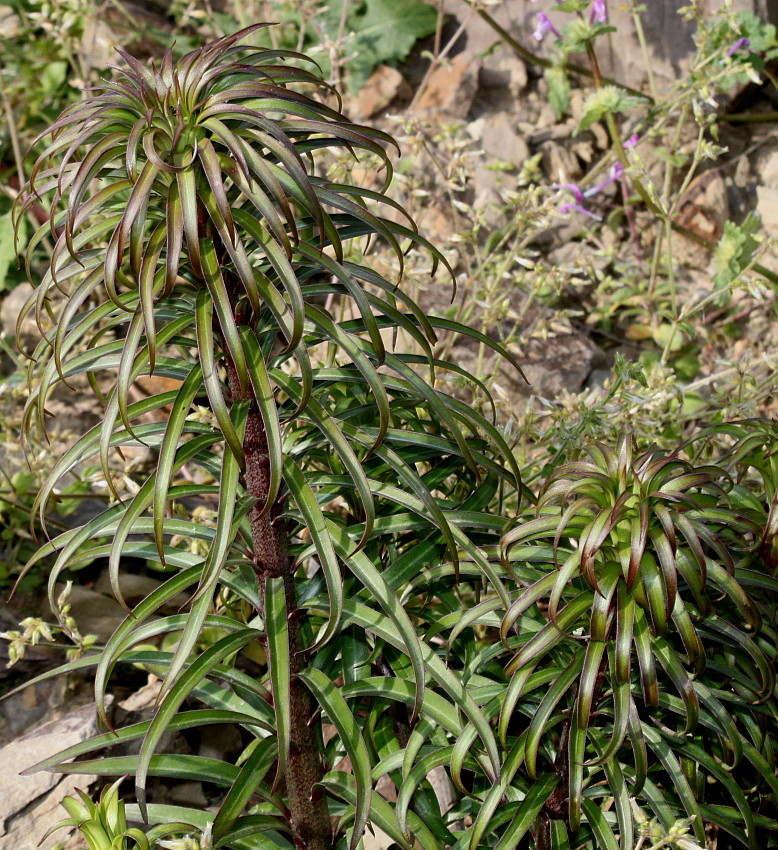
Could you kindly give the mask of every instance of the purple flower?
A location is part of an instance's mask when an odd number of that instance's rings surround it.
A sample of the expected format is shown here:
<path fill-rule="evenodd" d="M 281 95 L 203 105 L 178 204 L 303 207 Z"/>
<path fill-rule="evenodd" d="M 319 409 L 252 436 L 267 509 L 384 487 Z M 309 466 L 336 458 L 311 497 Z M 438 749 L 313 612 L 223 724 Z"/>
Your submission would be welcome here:
<path fill-rule="evenodd" d="M 623 142 L 623 148 L 626 149 L 634 148 L 638 144 L 639 137 L 637 133 L 631 135 L 628 139 Z"/>
<path fill-rule="evenodd" d="M 590 25 L 596 23 L 606 23 L 607 19 L 607 15 L 606 0 L 593 0 L 589 20 Z"/>
<path fill-rule="evenodd" d="M 559 213 L 564 215 L 574 210 L 588 217 L 598 221 L 602 221 L 601 217 L 583 207 L 579 204 L 568 202 L 559 206 L 558 211 Z"/>
<path fill-rule="evenodd" d="M 731 57 L 737 52 L 742 49 L 747 51 L 750 47 L 750 43 L 749 39 L 745 37 L 741 37 L 734 42 L 728 50 L 726 54 L 727 57 Z"/>
<path fill-rule="evenodd" d="M 584 195 L 580 188 L 577 184 L 567 183 L 558 183 L 553 185 L 553 189 L 563 189 L 571 192 L 575 198 L 578 204 L 582 204 L 584 200 Z"/>
<path fill-rule="evenodd" d="M 553 33 L 556 38 L 561 38 L 561 36 L 548 17 L 548 16 L 541 12 L 542 13 L 537 13 L 536 19 L 537 23 L 533 36 L 538 42 L 542 41 L 546 33 L 549 32 Z"/>
<path fill-rule="evenodd" d="M 596 194 L 609 185 L 621 178 L 624 172 L 624 169 L 621 163 L 617 161 L 611 166 L 608 177 L 598 184 L 584 192 L 584 197 L 590 197 Z"/>
<path fill-rule="evenodd" d="M 602 218 L 584 207 L 585 199 L 592 197 L 614 182 L 620 179 L 624 173 L 624 169 L 621 163 L 617 161 L 611 167 L 607 178 L 600 183 L 583 192 L 577 184 L 568 183 L 554 184 L 553 188 L 569 191 L 573 196 L 575 200 L 561 204 L 558 208 L 558 212 L 562 215 L 575 211 L 601 222 Z"/>

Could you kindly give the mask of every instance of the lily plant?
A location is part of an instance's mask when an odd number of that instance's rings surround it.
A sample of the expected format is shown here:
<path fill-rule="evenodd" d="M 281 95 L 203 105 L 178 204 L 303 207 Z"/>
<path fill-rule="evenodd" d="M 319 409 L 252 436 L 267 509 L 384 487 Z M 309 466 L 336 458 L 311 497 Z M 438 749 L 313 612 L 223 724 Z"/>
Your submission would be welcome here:
<path fill-rule="evenodd" d="M 132 778 L 135 797 L 105 829 L 101 809 L 119 810 L 117 784 L 98 805 L 70 800 L 68 824 L 96 837 L 96 850 L 128 846 L 323 850 L 361 847 L 366 830 L 378 828 L 403 849 L 622 848 L 703 844 L 706 822 L 755 849 L 760 829 L 769 831 L 777 787 L 769 728 L 775 728 L 774 614 L 761 598 L 776 582 L 753 562 L 759 523 L 728 508 L 725 475 L 655 452 L 636 454 L 628 437 L 617 450 L 591 446 L 588 457 L 558 469 L 536 498 L 523 487 L 516 460 L 489 412 L 489 393 L 476 378 L 436 355 L 438 334 L 459 334 L 512 358 L 486 335 L 422 311 L 401 285 L 409 250 L 428 253 L 432 273 L 447 262 L 385 191 L 392 178 L 389 135 L 346 120 L 336 94 L 294 53 L 245 46 L 254 26 L 151 69 L 123 53 L 123 68 L 55 121 L 16 212 L 45 202 L 51 212 L 28 249 L 52 237 L 51 262 L 25 307 L 37 318 L 43 338 L 32 355 L 24 429 L 46 431 L 46 400 L 58 385 L 86 378 L 104 407 L 102 419 L 59 458 L 36 500 L 41 523 L 62 479 L 95 457 L 114 498 L 102 514 L 43 543 L 28 566 L 52 558 L 47 592 L 57 613 L 58 581 L 100 558 L 127 617 L 108 641 L 57 671 L 93 671 L 96 709 L 105 731 L 35 766 L 61 772 Z M 115 729 L 107 695 L 116 669 L 129 663 L 156 672 L 162 683 L 152 718 Z M 239 728 L 243 750 L 236 761 L 163 751 L 170 732 L 194 735 L 217 723 Z M 214 789 L 207 812 L 155 800 L 150 778 L 205 781 Z M 130 558 L 162 577 L 159 586 L 131 610 L 123 600 L 121 576 Z M 359 157 L 371 188 L 331 181 L 322 165 L 330 148 Z M 127 492 L 114 483 L 127 447 L 149 447 L 155 459 Z M 389 280 L 366 264 L 365 244 L 378 239 L 394 253 L 396 277 Z M 137 389 L 143 374 L 167 379 L 151 396 Z M 163 610 L 183 593 L 188 601 L 174 614 Z"/>

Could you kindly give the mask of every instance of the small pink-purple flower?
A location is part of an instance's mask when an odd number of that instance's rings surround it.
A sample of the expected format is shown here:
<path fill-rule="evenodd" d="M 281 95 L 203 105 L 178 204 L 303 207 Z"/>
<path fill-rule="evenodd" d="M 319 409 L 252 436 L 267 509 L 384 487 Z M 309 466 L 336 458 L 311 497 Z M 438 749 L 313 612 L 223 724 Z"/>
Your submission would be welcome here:
<path fill-rule="evenodd" d="M 576 184 L 570 183 L 564 183 L 554 184 L 553 188 L 569 191 L 573 196 L 574 201 L 565 202 L 558 207 L 558 212 L 563 215 L 574 211 L 601 222 L 601 217 L 584 207 L 585 200 L 597 194 L 609 185 L 621 179 L 624 173 L 624 168 L 618 161 L 611 166 L 608 176 L 598 184 L 584 191 Z"/>
<path fill-rule="evenodd" d="M 621 163 L 617 161 L 612 165 L 606 178 L 598 184 L 588 189 L 583 193 L 585 198 L 592 197 L 614 182 L 620 179 L 624 172 L 624 169 Z"/>
<path fill-rule="evenodd" d="M 573 194 L 577 203 L 582 205 L 584 201 L 584 195 L 578 184 L 568 183 L 558 183 L 553 185 L 553 189 L 561 189 L 569 191 Z"/>
<path fill-rule="evenodd" d="M 551 32 L 556 38 L 561 38 L 560 34 L 546 14 L 541 12 L 536 14 L 536 27 L 533 34 L 534 38 L 539 42 L 543 40 L 547 32 Z"/>
<path fill-rule="evenodd" d="M 602 221 L 602 218 L 579 204 L 570 202 L 559 205 L 558 212 L 563 215 L 564 215 L 572 211 L 578 212 L 597 221 Z"/>
<path fill-rule="evenodd" d="M 741 50 L 748 51 L 750 47 L 750 43 L 749 39 L 745 37 L 741 37 L 734 42 L 726 52 L 727 57 L 732 57 L 737 52 Z"/>
<path fill-rule="evenodd" d="M 572 211 L 576 211 L 590 218 L 600 221 L 601 218 L 583 206 L 584 202 L 584 194 L 579 186 L 573 183 L 561 183 L 554 184 L 553 188 L 569 191 L 573 196 L 575 200 L 561 204 L 558 208 L 558 212 L 563 215 Z"/>
<path fill-rule="evenodd" d="M 590 12 L 589 21 L 590 24 L 599 23 L 607 23 L 607 15 L 606 0 L 593 0 Z"/>

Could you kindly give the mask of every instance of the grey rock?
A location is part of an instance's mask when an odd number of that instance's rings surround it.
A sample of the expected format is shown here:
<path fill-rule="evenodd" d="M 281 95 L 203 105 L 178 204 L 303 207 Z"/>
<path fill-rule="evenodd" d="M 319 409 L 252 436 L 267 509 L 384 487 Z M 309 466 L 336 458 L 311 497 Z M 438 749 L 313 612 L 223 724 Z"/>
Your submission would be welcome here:
<path fill-rule="evenodd" d="M 483 90 L 504 89 L 512 96 L 517 98 L 526 86 L 528 81 L 527 68 L 523 61 L 507 47 L 502 47 L 482 60 L 479 76 L 479 85 Z"/>
<path fill-rule="evenodd" d="M 674 83 L 689 65 L 694 49 L 694 23 L 683 20 L 678 14 L 679 0 L 650 0 L 642 19 L 647 40 L 652 70 L 657 84 Z M 598 43 L 598 58 L 603 74 L 635 87 L 647 90 L 645 63 L 627 4 L 608 3 L 609 21 L 617 30 Z M 554 49 L 552 38 L 539 45 L 532 37 L 537 11 L 549 11 L 556 24 L 565 20 L 564 14 L 553 15 L 553 4 L 546 4 L 546 9 L 542 10 L 531 0 L 508 0 L 487 8 L 488 12 L 502 28 L 530 50 L 549 57 Z M 474 14 L 468 0 L 443 0 L 443 10 L 465 24 L 466 48 L 482 54 L 491 48 L 497 39 L 496 33 L 484 19 Z M 732 0 L 735 9 L 745 9 L 769 16 L 773 23 L 778 23 L 778 9 L 774 0 Z"/>
<path fill-rule="evenodd" d="M 504 361 L 500 362 L 492 387 L 498 406 L 509 409 L 513 415 L 522 415 L 531 396 L 551 400 L 558 398 L 564 394 L 580 392 L 594 365 L 599 365 L 599 351 L 586 336 L 572 332 L 560 333 L 545 339 L 533 338 L 523 342 L 518 350 L 516 346 L 510 346 L 528 381 L 523 380 L 513 366 Z M 477 374 L 477 351 L 465 345 L 457 345 L 452 352 L 452 359 L 464 369 Z"/>
<path fill-rule="evenodd" d="M 478 140 L 485 153 L 494 158 L 509 163 L 518 169 L 529 156 L 529 148 L 523 136 L 518 132 L 515 119 L 507 112 L 499 112 L 478 119 L 468 124 L 467 131 L 470 136 Z"/>
<path fill-rule="evenodd" d="M 168 791 L 168 797 L 174 803 L 201 810 L 206 808 L 208 801 L 204 794 L 202 784 L 195 781 L 183 781 L 171 786 Z"/>
<path fill-rule="evenodd" d="M 771 151 L 768 155 L 763 158 L 759 164 L 757 172 L 759 174 L 761 184 L 773 190 L 778 190 L 778 150 L 776 151 Z"/>
<path fill-rule="evenodd" d="M 420 91 L 412 111 L 419 117 L 434 119 L 464 119 L 470 110 L 478 87 L 478 75 L 480 60 L 468 51 L 459 54 L 449 61 L 435 68 L 427 79 L 425 86 Z"/>
<path fill-rule="evenodd" d="M 500 171 L 482 166 L 478 166 L 475 170 L 472 177 L 473 199 L 472 205 L 473 209 L 483 214 L 485 223 L 491 228 L 496 227 L 502 222 L 502 215 L 500 209 L 501 199 L 499 189 L 506 175 Z"/>
<path fill-rule="evenodd" d="M 591 370 L 597 349 L 586 336 L 572 332 L 551 336 L 545 339 L 532 338 L 522 345 L 522 351 L 517 358 L 530 384 L 516 383 L 514 390 L 519 397 L 537 396 L 546 399 L 555 399 L 566 393 L 579 393 Z"/>
<path fill-rule="evenodd" d="M 57 843 L 67 838 L 67 833 L 58 833 L 39 844 L 45 833 L 68 814 L 60 806 L 61 799 L 75 793 L 76 788 L 86 789 L 97 777 L 86 775 L 69 777 L 46 772 L 38 772 L 28 776 L 19 776 L 20 772 L 36 763 L 88 738 L 98 732 L 94 708 L 90 705 L 78 709 L 50 722 L 0 749 L 0 846 L 9 850 L 49 850 Z"/>
<path fill-rule="evenodd" d="M 603 389 L 612 380 L 613 374 L 612 369 L 598 368 L 594 368 L 590 373 L 585 383 L 585 389 Z"/>
<path fill-rule="evenodd" d="M 198 755 L 202 757 L 220 759 L 229 758 L 240 753 L 243 747 L 240 732 L 236 726 L 225 725 L 209 726 L 202 736 L 198 751 Z"/>
<path fill-rule="evenodd" d="M 765 186 L 757 186 L 757 212 L 761 218 L 764 229 L 769 236 L 774 237 L 778 237 L 778 189 Z"/>
<path fill-rule="evenodd" d="M 575 181 L 583 173 L 579 161 L 573 152 L 554 141 L 548 141 L 540 146 L 543 157 L 543 164 L 545 172 L 551 180 L 562 183 Z"/>
<path fill-rule="evenodd" d="M 0 5 L 0 37 L 4 39 L 13 39 L 20 35 L 23 29 L 22 21 L 14 8 L 8 5 Z"/>
<path fill-rule="evenodd" d="M 153 709 L 161 690 L 162 680 L 155 677 L 150 677 L 150 681 L 145 685 L 129 697 L 119 702 L 118 707 L 126 712 L 133 713 L 145 712 Z"/>
<path fill-rule="evenodd" d="M 131 607 L 135 606 L 161 585 L 163 581 L 150 576 L 125 572 L 121 572 L 119 576 L 119 587 L 126 603 Z M 189 600 L 190 595 L 182 593 L 170 600 L 159 609 L 161 614 L 176 613 Z M 113 594 L 108 573 L 103 571 L 95 582 L 93 589 L 97 592 L 113 598 Z"/>
<path fill-rule="evenodd" d="M 478 78 L 478 91 L 472 110 L 473 115 L 480 115 L 507 110 L 514 112 L 518 109 L 526 95 L 528 80 L 527 66 L 508 46 L 498 46 L 496 50 L 485 56 L 482 60 Z"/>
<path fill-rule="evenodd" d="M 75 620 L 82 635 L 93 634 L 97 636 L 99 643 L 105 643 L 125 618 L 127 614 L 120 604 L 113 599 L 89 589 L 75 584 L 71 591 L 70 602 L 71 608 L 69 613 Z M 41 612 L 44 616 L 50 616 L 48 603 L 46 599 Z M 63 588 L 59 586 L 57 593 Z"/>
<path fill-rule="evenodd" d="M 16 332 L 17 320 L 25 303 L 33 291 L 32 285 L 26 283 L 22 283 L 7 294 L 4 298 L 0 307 L 0 323 L 3 335 L 15 338 Z M 33 314 L 27 315 L 21 326 L 21 338 L 38 340 L 40 334 Z"/>

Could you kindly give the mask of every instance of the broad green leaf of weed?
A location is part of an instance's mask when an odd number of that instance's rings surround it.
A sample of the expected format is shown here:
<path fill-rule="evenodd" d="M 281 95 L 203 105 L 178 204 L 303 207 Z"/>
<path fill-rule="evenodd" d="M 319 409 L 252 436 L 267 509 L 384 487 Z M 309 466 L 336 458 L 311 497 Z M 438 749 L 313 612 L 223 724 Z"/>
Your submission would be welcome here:
<path fill-rule="evenodd" d="M 347 52 L 355 54 L 348 64 L 351 74 L 350 87 L 354 90 L 360 87 L 378 64 L 404 60 L 417 41 L 433 33 L 436 26 L 437 14 L 434 8 L 418 0 L 367 0 L 347 19 L 347 29 L 355 34 L 349 44 Z"/>
<path fill-rule="evenodd" d="M 561 120 L 567 110 L 569 102 L 570 86 L 569 78 L 564 68 L 558 66 L 554 66 L 546 69 L 544 76 L 548 86 L 548 96 L 549 102 L 553 108 L 557 120 Z"/>
<path fill-rule="evenodd" d="M 758 216 L 750 212 L 741 226 L 729 220 L 725 224 L 722 236 L 714 252 L 713 259 L 714 274 L 712 279 L 715 289 L 721 290 L 723 303 L 727 303 L 728 295 L 724 291 L 727 287 L 736 282 L 743 270 L 750 265 L 759 246 L 759 242 L 754 235 L 760 227 L 761 222 Z"/>

